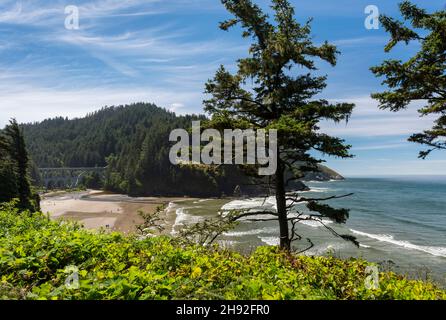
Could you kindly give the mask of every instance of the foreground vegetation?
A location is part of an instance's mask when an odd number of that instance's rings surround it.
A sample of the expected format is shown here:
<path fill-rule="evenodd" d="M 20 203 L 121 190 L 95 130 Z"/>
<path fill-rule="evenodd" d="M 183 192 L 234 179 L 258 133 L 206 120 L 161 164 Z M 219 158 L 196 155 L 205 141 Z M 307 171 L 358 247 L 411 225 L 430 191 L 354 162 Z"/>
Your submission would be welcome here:
<path fill-rule="evenodd" d="M 406 279 L 393 273 L 380 273 L 379 290 L 368 290 L 365 286 L 365 269 L 370 264 L 361 260 L 343 260 L 327 257 L 292 256 L 284 253 L 275 247 L 260 247 L 250 257 L 216 247 L 208 248 L 183 244 L 177 239 L 162 237 L 140 239 L 115 233 L 95 233 L 85 230 L 75 223 L 50 221 L 44 214 L 21 212 L 9 205 L 0 209 L 0 298 L 5 299 L 446 299 L 446 293 L 431 284 Z M 70 273 L 75 265 L 79 271 L 79 286 L 66 286 L 66 280 Z"/>

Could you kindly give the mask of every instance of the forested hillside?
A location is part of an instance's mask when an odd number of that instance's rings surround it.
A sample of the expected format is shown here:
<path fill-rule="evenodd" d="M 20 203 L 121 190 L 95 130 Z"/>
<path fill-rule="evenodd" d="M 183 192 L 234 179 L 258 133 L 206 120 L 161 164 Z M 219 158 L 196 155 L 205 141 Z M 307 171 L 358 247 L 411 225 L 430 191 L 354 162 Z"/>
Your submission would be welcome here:
<path fill-rule="evenodd" d="M 132 195 L 175 195 L 216 196 L 232 194 L 237 185 L 246 183 L 246 178 L 242 177 L 236 168 L 223 168 L 218 174 L 202 168 L 176 167 L 169 162 L 169 134 L 174 128 L 190 128 L 192 120 L 205 119 L 201 116 L 177 116 L 173 113 L 152 104 L 139 103 L 127 106 L 107 107 L 88 115 L 84 118 L 70 120 L 61 117 L 23 126 L 27 144 L 32 158 L 38 167 L 108 167 L 106 175 L 105 188 L 112 191 L 123 192 Z"/>
<path fill-rule="evenodd" d="M 113 154 L 117 155 L 135 153 L 134 145 L 141 145 L 156 131 L 168 132 L 173 128 L 181 128 L 190 126 L 193 116 L 180 117 L 171 112 L 167 111 L 152 104 L 139 103 L 127 106 L 107 107 L 88 115 L 84 118 L 70 120 L 62 117 L 45 120 L 43 122 L 23 125 L 27 146 L 34 161 L 38 167 L 86 167 L 105 166 L 107 157 Z"/>
<path fill-rule="evenodd" d="M 170 148 L 169 135 L 172 130 L 179 128 L 189 129 L 193 120 L 205 120 L 204 116 L 190 115 L 180 116 L 152 104 L 139 103 L 131 105 L 103 108 L 82 118 L 70 120 L 62 117 L 46 120 L 42 122 L 22 125 L 28 149 L 34 165 L 41 168 L 66 167 L 107 167 L 104 185 L 105 189 L 132 195 L 168 195 L 211 196 L 232 195 L 236 187 L 243 194 L 258 194 L 265 191 L 258 186 L 253 186 L 251 181 L 235 166 L 223 166 L 216 172 L 210 168 L 200 167 L 183 167 L 173 166 L 169 160 L 169 152 Z M 335 179 L 339 176 L 335 173 L 331 175 L 325 169 L 308 179 Z M 297 181 L 291 188 L 295 189 L 305 187 Z"/>

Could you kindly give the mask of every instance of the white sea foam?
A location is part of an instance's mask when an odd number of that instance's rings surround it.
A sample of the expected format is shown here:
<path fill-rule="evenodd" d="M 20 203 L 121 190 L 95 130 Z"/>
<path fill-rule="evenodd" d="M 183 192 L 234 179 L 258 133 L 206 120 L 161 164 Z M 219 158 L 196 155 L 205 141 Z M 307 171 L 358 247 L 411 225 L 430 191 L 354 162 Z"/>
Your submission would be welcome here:
<path fill-rule="evenodd" d="M 263 237 L 259 236 L 259 238 L 260 240 L 268 245 L 272 246 L 276 246 L 280 244 L 280 238 L 271 236 L 267 236 Z"/>
<path fill-rule="evenodd" d="M 326 192 L 331 190 L 330 188 L 318 187 L 311 187 L 309 191 L 310 192 Z"/>
<path fill-rule="evenodd" d="M 223 205 L 221 209 L 225 211 L 236 210 L 244 210 L 266 208 L 275 208 L 276 205 L 274 197 L 268 197 L 266 198 L 254 198 L 239 200 L 235 200 Z"/>
<path fill-rule="evenodd" d="M 191 215 L 187 213 L 186 208 L 181 207 L 181 208 L 176 209 L 176 217 L 174 225 L 173 225 L 171 234 L 175 235 L 178 231 L 177 230 L 178 227 L 183 226 L 187 224 L 191 224 L 196 223 L 202 220 L 202 218 L 198 216 Z"/>
<path fill-rule="evenodd" d="M 303 252 L 303 254 L 310 256 L 320 256 L 325 255 L 331 253 L 335 253 L 345 248 L 347 244 L 343 243 L 333 243 L 335 244 L 330 244 L 320 245 L 310 249 L 310 250 Z"/>
<path fill-rule="evenodd" d="M 235 200 L 228 203 L 222 206 L 221 210 L 225 211 L 236 210 L 271 210 L 276 211 L 277 207 L 276 200 L 274 196 L 264 198 L 252 198 L 240 200 Z M 293 205 L 305 204 L 305 202 L 300 202 L 296 203 L 292 200 L 287 200 L 287 205 Z"/>
<path fill-rule="evenodd" d="M 239 241 L 225 240 L 218 240 L 217 242 L 221 247 L 226 248 L 230 248 L 237 244 L 238 242 Z"/>
<path fill-rule="evenodd" d="M 304 220 L 299 222 L 301 223 L 308 226 L 315 228 L 324 227 L 323 224 L 325 224 L 325 225 L 333 223 L 333 221 L 322 219 L 321 222 L 314 220 Z"/>
<path fill-rule="evenodd" d="M 169 203 L 165 210 L 168 212 L 170 211 L 176 206 L 174 202 L 169 202 Z"/>
<path fill-rule="evenodd" d="M 226 232 L 223 234 L 224 236 L 233 237 L 241 237 L 245 236 L 254 235 L 276 233 L 278 229 L 271 227 L 268 228 L 254 229 L 246 231 L 232 231 Z"/>
<path fill-rule="evenodd" d="M 221 207 L 223 216 L 228 212 L 232 210 L 241 210 L 254 213 L 258 211 L 269 210 L 276 211 L 276 203 L 274 197 L 270 197 L 266 198 L 253 198 L 241 200 L 235 200 L 228 203 Z M 316 228 L 324 226 L 318 221 L 316 220 L 303 220 L 299 222 L 305 225 Z M 327 219 L 322 219 L 321 222 L 326 225 L 334 222 Z M 270 215 L 260 214 L 255 217 L 259 218 L 263 217 L 268 218 Z M 302 219 L 309 219 L 311 216 L 299 214 Z M 299 215 L 297 213 L 293 213 L 289 213 L 289 217 L 296 217 Z M 242 221 L 248 219 L 253 218 L 252 216 L 244 218 L 240 220 Z M 287 205 L 293 204 L 291 200 L 287 201 Z M 304 204 L 303 202 L 298 204 Z"/>
<path fill-rule="evenodd" d="M 186 218 L 187 216 L 185 212 L 184 208 L 179 208 L 177 209 L 176 210 L 176 216 L 175 221 L 173 227 L 173 232 L 177 231 L 176 230 L 176 227 L 183 225 L 184 225 L 184 221 L 186 221 Z"/>
<path fill-rule="evenodd" d="M 323 224 L 327 225 L 333 223 L 333 221 L 326 219 L 321 219 L 319 222 L 319 218 L 312 218 L 315 220 L 303 220 L 299 221 L 299 223 L 315 228 L 323 227 Z M 299 217 L 303 219 L 310 219 L 310 216 L 308 215 L 299 214 L 299 215 L 296 213 L 290 213 L 289 216 L 291 218 Z"/>
<path fill-rule="evenodd" d="M 335 190 L 330 188 L 324 187 L 310 187 L 310 189 L 309 190 L 295 191 L 298 193 L 322 193 L 327 192 Z"/>
<path fill-rule="evenodd" d="M 195 204 L 204 202 L 212 200 L 213 199 L 202 199 L 192 202 Z"/>
<path fill-rule="evenodd" d="M 425 252 L 435 256 L 446 257 L 446 247 L 422 246 L 413 244 L 407 241 L 395 240 L 392 235 L 378 234 L 371 234 L 351 229 L 350 229 L 353 233 L 359 235 L 374 239 L 379 241 L 393 244 L 411 250 L 415 250 Z"/>

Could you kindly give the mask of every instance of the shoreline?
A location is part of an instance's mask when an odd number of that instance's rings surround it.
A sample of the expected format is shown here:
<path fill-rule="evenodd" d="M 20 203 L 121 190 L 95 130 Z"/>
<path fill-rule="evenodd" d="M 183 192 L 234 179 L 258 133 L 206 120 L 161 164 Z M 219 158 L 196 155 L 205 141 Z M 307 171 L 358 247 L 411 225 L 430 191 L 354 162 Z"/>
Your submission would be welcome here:
<path fill-rule="evenodd" d="M 176 220 L 176 212 L 171 210 L 167 210 L 168 203 L 175 203 L 183 201 L 195 201 L 199 198 L 179 197 L 144 197 L 132 198 L 125 195 L 105 192 L 98 190 L 88 190 L 86 191 L 64 192 L 56 192 L 48 194 L 42 196 L 41 207 L 43 213 L 48 213 L 51 219 L 65 219 L 77 221 L 83 224 L 86 229 L 97 230 L 103 228 L 107 229 L 125 234 L 130 234 L 136 232 L 136 226 L 142 223 L 143 219 L 139 215 L 139 211 L 154 213 L 159 206 L 167 206 L 160 216 L 163 221 L 163 226 L 165 230 L 159 234 L 171 233 Z"/>
<path fill-rule="evenodd" d="M 220 199 L 207 199 L 183 197 L 147 197 L 131 198 L 125 195 L 105 193 L 94 190 L 83 191 L 49 197 L 42 202 L 42 212 L 51 212 L 50 216 L 54 219 L 69 219 L 79 221 L 84 224 L 86 229 L 98 229 L 103 227 L 109 230 L 129 234 L 134 233 L 137 225 L 143 222 L 142 218 L 138 215 L 138 209 L 147 212 L 154 212 L 159 205 L 166 205 L 165 210 L 160 214 L 165 230 L 155 235 L 175 235 L 181 225 L 189 221 L 194 222 L 197 217 L 208 217 L 209 213 L 216 212 L 217 208 L 221 208 L 223 202 L 230 202 L 237 198 L 231 197 Z M 438 256 L 413 247 L 412 242 L 408 243 L 411 239 L 407 239 L 396 237 L 390 241 L 368 237 L 375 233 L 359 234 L 361 245 L 360 249 L 352 248 L 338 248 L 337 239 L 327 238 L 319 229 L 314 226 L 304 224 L 301 226 L 305 233 L 319 241 L 312 254 L 319 256 L 323 253 L 327 253 L 328 247 L 335 254 L 345 257 L 361 257 L 379 264 L 383 263 L 398 273 L 410 275 L 415 278 L 425 277 L 429 274 L 444 286 L 445 282 L 442 278 L 441 265 L 438 264 L 439 259 L 443 259 L 444 255 Z M 224 236 L 222 242 L 233 243 L 237 252 L 237 246 L 246 246 L 248 242 L 253 242 L 253 248 L 261 243 L 272 244 L 265 241 L 277 237 L 270 234 L 269 227 L 276 227 L 266 225 L 258 230 L 252 231 L 246 226 L 242 225 L 230 235 Z M 346 229 L 360 230 L 347 225 Z M 322 192 L 318 187 L 312 192 Z M 397 257 L 393 256 L 395 252 L 399 252 Z M 247 250 L 252 250 L 250 244 Z M 343 242 L 339 245 L 344 246 Z"/>

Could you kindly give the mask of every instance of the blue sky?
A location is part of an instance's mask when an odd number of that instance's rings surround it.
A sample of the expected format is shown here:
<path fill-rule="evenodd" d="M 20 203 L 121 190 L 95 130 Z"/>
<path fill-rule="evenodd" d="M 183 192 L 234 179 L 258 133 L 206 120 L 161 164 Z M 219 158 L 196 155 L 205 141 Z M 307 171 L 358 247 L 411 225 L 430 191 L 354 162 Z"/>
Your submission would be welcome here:
<path fill-rule="evenodd" d="M 0 127 L 4 126 L 9 118 L 15 117 L 21 122 L 37 121 L 56 116 L 80 117 L 103 106 L 142 101 L 152 102 L 181 114 L 202 112 L 204 83 L 211 78 L 221 63 L 233 69 L 235 60 L 246 55 L 248 44 L 236 30 L 225 32 L 218 29 L 218 23 L 229 17 L 219 0 L 102 0 L 85 1 L 67 0 L 45 1 L 41 0 L 19 1 L 1 0 L 0 8 Z M 347 160 L 327 159 L 329 165 L 347 176 L 360 176 L 414 174 L 446 174 L 446 153 L 436 152 L 426 161 L 416 159 L 421 146 L 406 142 L 408 135 L 431 127 L 432 118 L 419 118 L 415 106 L 402 113 L 396 114 L 376 109 L 377 103 L 370 99 L 370 93 L 382 90 L 380 83 L 369 71 L 369 67 L 378 64 L 386 58 L 406 58 L 416 51 L 416 45 L 400 46 L 390 54 L 385 54 L 383 48 L 388 38 L 383 29 L 369 31 L 363 26 L 366 15 L 363 11 L 367 5 L 376 5 L 382 13 L 398 17 L 397 1 L 381 0 L 292 0 L 299 20 L 303 22 L 309 17 L 313 17 L 313 36 L 316 43 L 327 40 L 336 44 L 342 53 L 336 68 L 321 64 L 321 72 L 329 76 L 328 86 L 322 97 L 335 101 L 355 102 L 357 107 L 349 124 L 324 124 L 323 131 L 345 138 L 353 147 L 352 152 L 357 157 Z M 80 30 L 67 30 L 64 23 L 67 16 L 64 11 L 67 5 L 77 5 L 80 13 Z M 446 0 L 414 1 L 430 11 L 446 8 Z M 268 0 L 257 0 L 264 8 L 268 8 Z"/>

